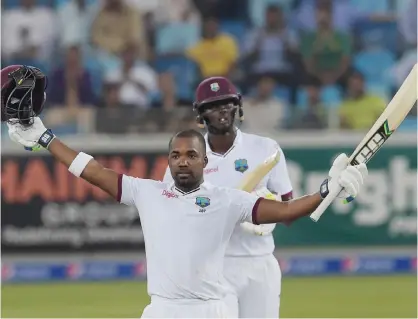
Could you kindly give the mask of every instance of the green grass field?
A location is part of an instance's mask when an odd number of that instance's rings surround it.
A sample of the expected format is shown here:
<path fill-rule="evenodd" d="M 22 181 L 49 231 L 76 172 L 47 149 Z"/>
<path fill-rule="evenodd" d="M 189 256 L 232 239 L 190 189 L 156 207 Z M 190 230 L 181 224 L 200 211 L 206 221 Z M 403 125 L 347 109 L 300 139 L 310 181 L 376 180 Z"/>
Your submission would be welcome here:
<path fill-rule="evenodd" d="M 283 279 L 281 314 L 282 318 L 296 317 L 375 318 L 417 318 L 417 278 L 413 276 L 377 276 L 375 277 L 331 277 L 287 278 Z M 104 282 L 96 283 L 31 284 L 3 285 L 2 290 L 2 318 L 33 318 L 64 317 L 93 318 L 97 317 L 118 318 L 139 318 L 143 309 L 149 301 L 146 291 L 146 284 L 141 282 Z"/>

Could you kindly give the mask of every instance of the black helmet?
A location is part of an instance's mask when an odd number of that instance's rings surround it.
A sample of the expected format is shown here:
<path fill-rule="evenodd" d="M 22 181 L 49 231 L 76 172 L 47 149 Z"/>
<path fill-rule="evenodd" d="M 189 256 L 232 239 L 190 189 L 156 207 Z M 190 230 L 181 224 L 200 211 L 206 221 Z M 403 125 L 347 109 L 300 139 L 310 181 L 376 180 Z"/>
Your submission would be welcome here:
<path fill-rule="evenodd" d="M 18 123 L 25 125 L 32 125 L 34 117 L 40 114 L 43 108 L 46 98 L 47 77 L 37 68 L 29 66 L 17 65 L 12 65 L 1 69 L 1 122 Z"/>

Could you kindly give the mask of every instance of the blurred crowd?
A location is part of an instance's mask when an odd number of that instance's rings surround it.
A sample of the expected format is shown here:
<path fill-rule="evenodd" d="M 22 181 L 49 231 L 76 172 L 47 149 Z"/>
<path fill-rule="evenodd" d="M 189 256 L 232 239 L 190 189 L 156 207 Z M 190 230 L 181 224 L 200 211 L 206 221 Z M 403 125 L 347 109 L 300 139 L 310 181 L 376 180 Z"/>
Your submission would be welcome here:
<path fill-rule="evenodd" d="M 49 78 L 47 110 L 43 116 L 48 125 L 61 134 L 88 132 L 115 133 L 172 131 L 186 126 L 195 127 L 195 121 L 192 108 L 195 87 L 201 79 L 211 76 L 227 76 L 235 83 L 244 97 L 245 121 L 242 125 L 249 130 L 338 129 L 364 130 L 369 128 L 384 108 L 417 60 L 417 0 L 2 0 L 2 65 L 21 64 L 37 66 L 47 73 Z M 402 128 L 416 131 L 416 106 Z"/>

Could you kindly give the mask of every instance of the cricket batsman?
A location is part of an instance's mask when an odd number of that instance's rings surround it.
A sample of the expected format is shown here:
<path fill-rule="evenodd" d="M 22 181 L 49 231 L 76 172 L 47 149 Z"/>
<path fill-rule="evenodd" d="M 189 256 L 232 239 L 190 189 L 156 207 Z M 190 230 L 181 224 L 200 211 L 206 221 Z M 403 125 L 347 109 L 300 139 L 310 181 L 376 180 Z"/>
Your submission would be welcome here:
<path fill-rule="evenodd" d="M 237 224 L 248 222 L 255 224 L 286 223 L 311 214 L 331 190 L 342 187 L 344 196 L 356 197 L 367 175 L 366 165 L 350 166 L 346 155 L 342 154 L 335 160 L 328 175 L 316 193 L 286 202 L 270 200 L 235 189 L 212 185 L 204 180 L 203 173 L 208 164 L 205 139 L 199 132 L 192 130 L 178 132 L 169 142 L 168 162 L 173 181 L 169 183 L 133 177 L 105 168 L 87 153 L 75 151 L 57 138 L 52 131 L 47 129 L 38 116 L 45 99 L 42 90 L 35 90 L 38 85 L 42 86 L 42 73 L 27 66 L 12 66 L 1 70 L 2 87 L 1 92 L 2 120 L 7 123 L 10 139 L 28 149 L 44 148 L 57 160 L 65 165 L 70 173 L 98 187 L 123 204 L 136 207 L 142 223 L 146 250 L 148 289 L 151 301 L 142 314 L 142 318 L 231 318 L 224 300 L 227 293 L 227 287 L 224 283 L 223 264 L 228 242 Z"/>
<path fill-rule="evenodd" d="M 242 120 L 244 116 L 241 97 L 232 83 L 224 77 L 211 77 L 201 82 L 196 90 L 196 101 L 193 106 L 197 114 L 198 125 L 207 128 L 206 141 L 206 150 L 208 158 L 208 165 L 205 170 L 205 180 L 217 185 L 233 188 L 237 188 L 245 174 L 264 162 L 270 156 L 278 150 L 281 154 L 279 162 L 261 182 L 253 193 L 258 196 L 285 201 L 292 200 L 292 188 L 286 165 L 286 159 L 279 145 L 272 139 L 256 135 L 244 133 L 236 127 L 235 122 L 236 114 Z M 274 240 L 272 234 L 276 224 L 258 225 L 245 222 L 236 226 L 226 250 L 224 265 L 224 274 L 231 288 L 231 292 L 226 299 L 231 312 L 235 317 L 244 318 L 279 318 L 279 313 L 281 286 L 281 272 L 279 264 L 273 254 L 274 248 Z M 168 167 L 163 181 L 173 181 Z"/>

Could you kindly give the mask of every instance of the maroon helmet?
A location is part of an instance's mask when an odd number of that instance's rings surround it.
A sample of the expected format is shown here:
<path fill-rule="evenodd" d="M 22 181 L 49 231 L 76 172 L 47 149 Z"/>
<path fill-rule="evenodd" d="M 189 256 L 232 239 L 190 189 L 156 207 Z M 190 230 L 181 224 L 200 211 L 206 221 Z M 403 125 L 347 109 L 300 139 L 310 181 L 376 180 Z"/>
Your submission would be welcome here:
<path fill-rule="evenodd" d="M 202 81 L 198 86 L 195 92 L 195 101 L 193 105 L 194 110 L 200 114 L 203 110 L 206 105 L 211 104 L 217 102 L 224 102 L 228 103 L 231 102 L 238 106 L 240 120 L 244 121 L 241 97 L 236 88 L 231 81 L 224 77 L 211 77 Z M 203 118 L 199 115 L 197 119 L 199 125 L 203 125 Z"/>
<path fill-rule="evenodd" d="M 20 123 L 23 125 L 32 125 L 34 117 L 40 114 L 43 108 L 46 98 L 47 77 L 37 68 L 29 66 L 17 65 L 12 65 L 1 69 L 1 121 L 4 122 L 6 121 L 10 123 Z"/>

